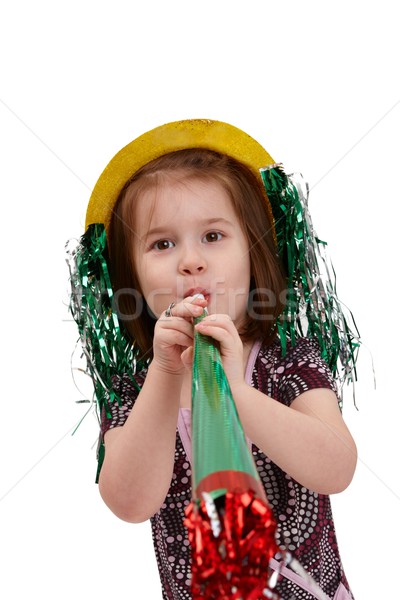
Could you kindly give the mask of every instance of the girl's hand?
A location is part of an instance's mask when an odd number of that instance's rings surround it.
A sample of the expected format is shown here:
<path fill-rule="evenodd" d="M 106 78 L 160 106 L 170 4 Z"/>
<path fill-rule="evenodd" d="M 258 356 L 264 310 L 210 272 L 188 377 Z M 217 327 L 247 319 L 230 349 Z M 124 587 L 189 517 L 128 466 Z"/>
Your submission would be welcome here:
<path fill-rule="evenodd" d="M 231 386 L 244 383 L 243 350 L 243 345 L 236 327 L 231 318 L 225 314 L 213 314 L 206 317 L 194 327 L 198 332 L 204 335 L 208 335 L 220 343 L 220 350 L 223 367 L 228 380 Z"/>
<path fill-rule="evenodd" d="M 171 316 L 166 316 L 165 312 L 161 315 L 156 324 L 154 333 L 153 346 L 154 357 L 152 362 L 155 367 L 167 373 L 181 375 L 187 366 L 192 354 L 193 342 L 193 318 L 201 315 L 204 308 L 208 303 L 205 299 L 194 296 L 190 296 L 173 306 L 171 312 Z"/>

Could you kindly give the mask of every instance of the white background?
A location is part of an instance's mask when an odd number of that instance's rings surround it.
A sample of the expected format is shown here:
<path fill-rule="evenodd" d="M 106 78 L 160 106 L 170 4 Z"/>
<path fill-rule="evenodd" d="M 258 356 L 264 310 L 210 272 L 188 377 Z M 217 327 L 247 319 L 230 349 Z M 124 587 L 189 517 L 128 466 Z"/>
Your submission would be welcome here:
<path fill-rule="evenodd" d="M 302 172 L 311 185 L 310 205 L 316 231 L 328 244 L 338 277 L 338 294 L 352 309 L 363 338 L 374 358 L 378 386 L 374 389 L 369 351 L 361 351 L 356 397 L 359 410 L 354 409 L 351 390 L 346 393 L 344 415 L 358 443 L 360 459 L 355 479 L 347 491 L 332 499 L 342 559 L 357 600 L 399 597 L 393 574 L 397 566 L 400 509 L 398 351 L 399 326 L 398 241 L 400 87 L 398 74 L 399 40 L 396 2 L 238 1 L 112 1 L 3 1 L 0 19 L 1 311 L 1 361 L 0 596 L 6 600 L 34 597 L 43 600 L 161 598 L 148 523 L 136 526 L 119 521 L 103 504 L 94 483 L 97 422 L 90 414 L 73 437 L 70 432 L 83 414 L 86 406 L 74 403 L 83 397 L 71 381 L 70 360 L 78 333 L 67 312 L 68 281 L 64 242 L 83 233 L 85 208 L 92 188 L 105 165 L 119 149 L 140 134 L 164 122 L 193 117 L 220 119 L 238 126 L 259 140 L 277 161 Z"/>

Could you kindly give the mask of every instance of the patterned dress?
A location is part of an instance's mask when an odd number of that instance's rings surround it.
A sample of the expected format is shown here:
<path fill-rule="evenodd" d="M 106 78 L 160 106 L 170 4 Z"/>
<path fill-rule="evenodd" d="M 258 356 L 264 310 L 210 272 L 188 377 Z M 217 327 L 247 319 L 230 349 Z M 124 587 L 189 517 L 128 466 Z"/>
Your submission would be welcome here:
<path fill-rule="evenodd" d="M 277 543 L 291 551 L 316 581 L 329 598 L 336 600 L 353 600 L 344 572 L 339 554 L 329 497 L 309 490 L 290 477 L 275 464 L 256 446 L 248 440 L 258 471 L 277 522 Z M 191 474 L 190 409 L 181 409 L 177 428 L 174 471 L 169 491 L 161 508 L 151 519 L 152 534 L 162 587 L 163 600 L 190 600 L 190 550 L 186 530 L 183 524 L 184 510 L 191 500 Z M 286 357 L 282 358 L 278 341 L 266 347 L 259 342 L 254 344 L 246 370 L 246 382 L 288 407 L 297 396 L 308 390 L 319 388 L 329 388 L 336 392 L 336 386 L 331 373 L 320 355 L 317 341 L 301 338 L 295 347 L 288 350 Z M 122 426 L 126 420 L 138 394 L 128 376 L 115 377 L 114 388 L 121 396 L 123 404 L 112 403 L 112 418 L 108 420 L 103 412 L 101 434 L 113 427 Z M 285 568 L 276 588 L 283 600 L 311 600 L 316 597 L 309 591 L 305 582 L 289 568 Z M 136 375 L 137 382 L 142 385 L 146 376 L 146 370 Z M 278 566 L 278 562 L 274 560 L 272 566 Z"/>

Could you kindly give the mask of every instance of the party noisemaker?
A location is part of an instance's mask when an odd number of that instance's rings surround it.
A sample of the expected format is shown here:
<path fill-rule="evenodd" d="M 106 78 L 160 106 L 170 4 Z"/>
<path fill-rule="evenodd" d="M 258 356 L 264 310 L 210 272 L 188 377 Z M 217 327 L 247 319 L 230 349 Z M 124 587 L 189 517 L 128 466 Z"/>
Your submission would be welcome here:
<path fill-rule="evenodd" d="M 289 565 L 305 579 L 317 598 L 327 600 L 327 597 L 291 554 L 277 545 L 275 534 L 277 525 L 247 443 L 246 439 L 223 367 L 216 341 L 195 331 L 192 390 L 192 503 L 187 507 L 185 520 L 192 552 L 192 596 L 194 600 L 257 600 L 266 599 L 279 600 L 280 596 L 274 591 L 281 569 Z M 207 313 L 206 309 L 194 323 L 200 322 Z"/>

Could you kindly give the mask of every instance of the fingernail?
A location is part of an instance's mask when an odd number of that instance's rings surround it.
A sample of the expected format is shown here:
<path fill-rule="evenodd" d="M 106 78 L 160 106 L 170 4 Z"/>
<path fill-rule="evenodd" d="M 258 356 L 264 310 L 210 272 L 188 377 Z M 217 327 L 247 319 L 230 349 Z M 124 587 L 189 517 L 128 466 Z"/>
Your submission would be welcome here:
<path fill-rule="evenodd" d="M 203 294 L 202 293 L 198 293 L 193 296 L 193 300 L 191 301 L 197 300 L 195 299 L 200 299 L 204 300 L 205 298 Z"/>

